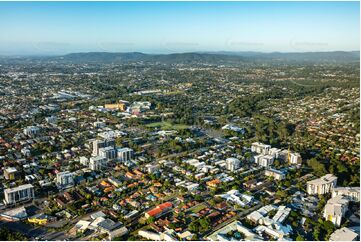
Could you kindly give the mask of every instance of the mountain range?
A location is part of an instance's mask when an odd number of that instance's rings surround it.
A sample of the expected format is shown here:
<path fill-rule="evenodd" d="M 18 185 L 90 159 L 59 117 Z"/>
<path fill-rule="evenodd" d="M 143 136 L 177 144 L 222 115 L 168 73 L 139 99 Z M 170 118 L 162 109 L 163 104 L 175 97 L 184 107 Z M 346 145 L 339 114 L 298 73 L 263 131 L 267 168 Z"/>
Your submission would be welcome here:
<path fill-rule="evenodd" d="M 218 52 L 196 52 L 184 53 L 162 54 L 147 54 L 139 52 L 126 52 L 122 53 L 108 52 L 96 52 L 74 53 L 58 56 L 36 57 L 23 57 L 27 60 L 52 61 L 67 63 L 123 63 L 140 62 L 153 63 L 176 64 L 190 64 L 194 63 L 215 64 L 243 63 L 254 62 L 289 62 L 334 63 L 341 63 L 358 62 L 360 59 L 360 51 L 343 51 L 321 52 L 291 52 L 287 53 L 277 52 L 268 53 L 258 52 L 231 52 L 222 51 Z M 16 57 L 17 60 L 21 59 L 22 57 Z"/>

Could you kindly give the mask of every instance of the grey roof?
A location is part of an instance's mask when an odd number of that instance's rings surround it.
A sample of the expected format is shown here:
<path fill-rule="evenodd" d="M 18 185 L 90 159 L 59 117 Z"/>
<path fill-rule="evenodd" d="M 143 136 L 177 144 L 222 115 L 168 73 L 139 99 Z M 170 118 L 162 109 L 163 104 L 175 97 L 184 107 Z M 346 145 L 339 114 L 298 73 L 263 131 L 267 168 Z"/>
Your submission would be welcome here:
<path fill-rule="evenodd" d="M 113 220 L 109 219 L 105 219 L 105 220 L 99 223 L 98 226 L 107 231 L 109 231 L 109 232 L 114 230 L 122 226 L 122 223 L 118 222 L 114 222 Z"/>

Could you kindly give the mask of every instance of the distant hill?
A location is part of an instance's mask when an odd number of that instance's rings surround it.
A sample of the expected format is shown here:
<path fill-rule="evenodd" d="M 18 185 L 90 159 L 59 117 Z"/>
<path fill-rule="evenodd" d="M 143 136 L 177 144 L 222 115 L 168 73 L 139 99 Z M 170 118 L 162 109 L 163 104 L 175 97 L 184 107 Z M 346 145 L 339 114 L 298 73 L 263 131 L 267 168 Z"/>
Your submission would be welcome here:
<path fill-rule="evenodd" d="M 318 62 L 352 62 L 360 60 L 360 51 L 342 51 L 320 52 L 284 52 L 286 53 L 278 52 L 265 53 L 261 52 L 227 52 L 221 51 L 223 52 L 204 52 L 206 53 L 219 54 L 239 56 L 247 57 L 251 57 L 255 59 L 272 60 L 295 61 Z"/>
<path fill-rule="evenodd" d="M 55 57 L 55 59 L 64 61 L 77 62 L 100 62 L 111 63 L 134 62 L 152 62 L 169 63 L 167 64 L 176 63 L 211 63 L 234 62 L 238 62 L 246 60 L 243 57 L 234 55 L 215 54 L 201 53 L 185 53 L 163 54 L 146 54 L 138 52 L 120 53 L 98 52 L 91 52 L 87 53 L 74 53 L 58 57 Z"/>
<path fill-rule="evenodd" d="M 4 57 L 0 58 L 0 61 L 6 60 L 21 61 L 29 61 L 34 60 L 43 62 L 50 61 L 54 61 L 64 63 L 123 63 L 140 62 L 153 63 L 176 64 L 195 64 L 199 63 L 206 64 L 226 64 L 249 63 L 260 63 L 264 62 L 273 63 L 289 62 L 294 63 L 344 63 L 359 62 L 360 56 L 360 51 L 354 51 L 313 52 L 293 53 L 287 53 L 275 52 L 271 53 L 255 52 L 229 52 L 224 51 L 220 52 L 197 52 L 185 53 L 163 54 L 148 54 L 137 52 L 116 53 L 108 52 L 98 52 L 76 53 L 67 54 L 67 55 L 47 57 Z"/>

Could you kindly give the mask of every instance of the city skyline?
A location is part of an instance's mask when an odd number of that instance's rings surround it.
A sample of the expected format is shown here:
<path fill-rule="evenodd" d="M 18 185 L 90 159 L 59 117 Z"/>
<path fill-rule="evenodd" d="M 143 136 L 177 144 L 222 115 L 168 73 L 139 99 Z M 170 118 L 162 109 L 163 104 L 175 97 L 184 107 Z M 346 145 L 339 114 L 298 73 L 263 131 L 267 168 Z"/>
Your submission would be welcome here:
<path fill-rule="evenodd" d="M 242 51 L 275 52 L 342 51 L 359 51 L 359 2 L 218 2 L 29 2 L 25 3 L 15 2 L 0 2 L 0 31 L 5 34 L 0 37 L 0 55 L 53 55 L 77 52 L 130 52 L 159 53 L 164 54 L 182 52 L 211 51 Z"/>

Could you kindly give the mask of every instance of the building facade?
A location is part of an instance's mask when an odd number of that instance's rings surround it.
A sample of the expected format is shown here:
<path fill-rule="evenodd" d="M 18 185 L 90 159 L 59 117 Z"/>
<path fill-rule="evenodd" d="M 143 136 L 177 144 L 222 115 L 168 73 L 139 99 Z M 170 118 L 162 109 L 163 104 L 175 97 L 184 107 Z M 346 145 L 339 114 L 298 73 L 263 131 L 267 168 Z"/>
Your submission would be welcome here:
<path fill-rule="evenodd" d="M 96 157 L 91 157 L 89 161 L 89 168 L 94 171 L 97 171 L 106 169 L 108 165 L 107 159 L 101 156 L 94 156 Z"/>
<path fill-rule="evenodd" d="M 286 177 L 285 173 L 279 170 L 273 169 L 270 168 L 265 171 L 265 175 L 271 177 L 272 177 L 276 180 L 282 180 Z"/>
<path fill-rule="evenodd" d="M 270 151 L 271 147 L 270 145 L 262 144 L 264 143 L 255 142 L 253 143 L 252 143 L 251 147 L 251 151 L 259 154 L 268 155 Z"/>
<path fill-rule="evenodd" d="M 359 202 L 360 200 L 360 188 L 358 187 L 334 187 L 332 190 L 332 197 L 336 197 L 337 196 L 342 195 L 346 197 L 350 200 L 355 202 Z"/>
<path fill-rule="evenodd" d="M 325 205 L 323 217 L 327 220 L 330 221 L 338 227 L 340 226 L 342 221 L 342 217 L 344 216 L 348 209 L 348 206 L 349 200 L 344 197 L 345 196 L 340 195 L 333 198 L 329 199 L 326 205 Z"/>
<path fill-rule="evenodd" d="M 240 160 L 235 158 L 227 158 L 226 161 L 226 169 L 233 172 L 240 168 Z"/>
<path fill-rule="evenodd" d="M 6 204 L 12 204 L 23 201 L 28 200 L 35 198 L 33 185 L 29 184 L 24 184 L 26 185 L 21 185 L 17 187 L 5 189 L 4 191 L 4 195 L 5 199 L 4 200 Z"/>
<path fill-rule="evenodd" d="M 99 156 L 101 156 L 107 159 L 108 161 L 116 159 L 117 155 L 117 153 L 115 149 L 113 147 L 109 146 L 108 147 L 100 148 L 99 151 Z"/>
<path fill-rule="evenodd" d="M 117 154 L 119 161 L 123 162 L 132 160 L 133 159 L 133 155 L 134 153 L 133 149 L 127 148 L 118 148 L 117 150 Z"/>
<path fill-rule="evenodd" d="M 56 182 L 58 187 L 64 187 L 62 188 L 69 187 L 70 187 L 74 185 L 73 173 L 72 175 L 72 173 L 68 171 L 63 171 L 65 172 L 61 172 L 57 173 L 56 178 Z"/>
<path fill-rule="evenodd" d="M 28 136 L 34 136 L 40 133 L 40 128 L 36 126 L 28 126 L 30 127 L 26 127 L 23 131 L 24 134 Z"/>
<path fill-rule="evenodd" d="M 337 182 L 337 177 L 332 174 L 328 174 L 320 178 L 310 181 L 307 182 L 307 192 L 309 195 L 313 195 L 317 194 L 320 195 L 328 193 L 330 193 L 332 189 L 336 186 Z"/>
<path fill-rule="evenodd" d="M 101 148 L 108 147 L 115 147 L 115 143 L 114 139 L 105 139 L 101 140 L 97 139 L 95 140 L 93 140 L 91 144 L 92 144 L 92 151 L 93 149 L 92 155 L 95 156 L 99 155 L 99 151 Z"/>

